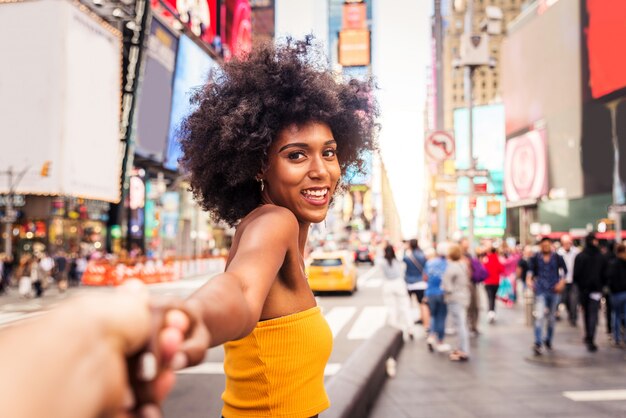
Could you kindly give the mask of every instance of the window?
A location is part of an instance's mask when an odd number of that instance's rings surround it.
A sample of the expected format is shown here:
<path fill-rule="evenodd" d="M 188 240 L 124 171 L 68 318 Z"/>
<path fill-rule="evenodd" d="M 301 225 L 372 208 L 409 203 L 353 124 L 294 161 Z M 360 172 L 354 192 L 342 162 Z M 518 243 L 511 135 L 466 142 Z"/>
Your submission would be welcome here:
<path fill-rule="evenodd" d="M 311 266 L 332 267 L 337 266 L 341 266 L 342 262 L 341 258 L 325 258 L 323 259 L 315 259 L 311 262 Z"/>

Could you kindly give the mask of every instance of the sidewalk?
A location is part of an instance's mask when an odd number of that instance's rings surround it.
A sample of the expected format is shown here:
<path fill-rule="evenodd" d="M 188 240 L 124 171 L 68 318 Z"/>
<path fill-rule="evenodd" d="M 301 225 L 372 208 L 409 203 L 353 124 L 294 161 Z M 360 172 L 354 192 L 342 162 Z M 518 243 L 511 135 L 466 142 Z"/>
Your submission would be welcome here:
<path fill-rule="evenodd" d="M 578 329 L 571 327 L 566 320 L 557 323 L 553 345 L 554 351 L 537 358 L 532 355 L 532 328 L 523 324 L 524 315 L 523 306 L 519 304 L 513 308 L 505 308 L 501 303 L 498 307 L 498 322 L 492 326 L 484 323 L 486 314 L 481 311 L 481 335 L 471 339 L 472 357 L 468 363 L 449 362 L 447 355 L 428 352 L 424 337 L 406 343 L 398 359 L 397 375 L 387 381 L 370 415 L 371 418 L 433 417 L 558 417 L 626 417 L 626 351 L 610 347 L 603 322 L 598 328 L 597 337 L 598 353 L 588 353 L 582 343 L 582 325 L 579 317 Z M 613 390 L 618 392 L 607 393 L 587 392 L 578 395 L 590 397 L 595 401 L 575 401 L 565 396 L 575 397 L 576 394 L 564 394 L 570 391 L 592 391 Z M 447 341 L 454 346 L 457 336 L 448 336 Z M 600 400 L 610 398 L 618 400 Z"/>

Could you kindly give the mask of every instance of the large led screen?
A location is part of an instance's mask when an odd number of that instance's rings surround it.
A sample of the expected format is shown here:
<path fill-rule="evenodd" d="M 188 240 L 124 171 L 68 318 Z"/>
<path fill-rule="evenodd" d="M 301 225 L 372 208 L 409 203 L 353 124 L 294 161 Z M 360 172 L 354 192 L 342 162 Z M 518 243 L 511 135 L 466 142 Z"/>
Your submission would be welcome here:
<path fill-rule="evenodd" d="M 194 92 L 205 84 L 210 71 L 218 68 L 218 64 L 187 36 L 182 35 L 179 41 L 176 65 L 168 140 L 167 154 L 164 166 L 169 169 L 178 170 L 178 160 L 182 154 L 179 141 L 179 128 L 185 117 L 190 114 L 193 109 L 190 100 Z"/>
<path fill-rule="evenodd" d="M 589 22 L 586 30 L 589 59 L 590 81 L 592 96 L 598 98 L 617 90 L 626 87 L 626 44 L 624 40 L 626 36 L 626 0 L 587 0 L 586 3 Z"/>
<path fill-rule="evenodd" d="M 66 195 L 115 202 L 119 201 L 121 160 L 120 125 L 121 91 L 121 35 L 117 30 L 77 8 L 71 2 L 50 0 L 1 4 L 0 26 L 6 34 L 16 34 L 10 38 L 5 37 L 0 42 L 0 113 L 2 120 L 0 127 L 3 148 L 0 154 L 0 168 L 12 167 L 17 171 L 26 171 L 17 187 L 16 193 L 26 194 Z M 40 176 L 41 167 L 48 162 L 48 176 Z M 6 193 L 6 181 L 0 181 L 0 193 Z M 28 22 L 28 27 L 37 30 L 24 30 L 24 22 Z"/>
<path fill-rule="evenodd" d="M 504 174 L 505 124 L 504 106 L 498 105 L 477 106 L 473 108 L 473 155 L 477 159 L 476 164 L 477 168 L 489 170 L 490 178 L 475 178 L 476 183 L 487 182 L 487 192 L 492 195 L 478 197 L 476 203 L 474 228 L 477 235 L 490 236 L 503 236 L 506 225 L 506 214 L 504 208 L 503 184 Z M 462 169 L 468 168 L 470 160 L 469 151 L 469 114 L 467 108 L 462 108 L 454 110 L 454 128 L 456 151 L 456 167 Z M 457 183 L 458 191 L 463 195 L 457 196 L 457 223 L 460 229 L 468 229 L 469 204 L 468 195 L 472 182 L 467 177 L 460 177 Z M 501 209 L 500 213 L 493 215 L 487 212 L 488 203 L 493 200 L 501 202 Z"/>
<path fill-rule="evenodd" d="M 149 35 L 144 74 L 142 79 L 136 119 L 135 144 L 135 153 L 162 162 L 167 143 L 172 97 L 172 84 L 175 65 L 178 40 L 168 29 L 155 18 L 153 18 Z"/>

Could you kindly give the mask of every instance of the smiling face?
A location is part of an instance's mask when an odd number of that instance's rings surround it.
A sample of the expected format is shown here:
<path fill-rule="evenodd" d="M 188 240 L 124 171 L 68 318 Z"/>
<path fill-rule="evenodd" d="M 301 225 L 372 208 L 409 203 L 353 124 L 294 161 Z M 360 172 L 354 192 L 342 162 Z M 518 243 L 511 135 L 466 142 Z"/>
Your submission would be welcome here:
<path fill-rule="evenodd" d="M 300 126 L 291 125 L 279 132 L 277 138 L 269 149 L 268 162 L 268 168 L 262 176 L 265 186 L 262 196 L 264 202 L 271 203 L 290 209 L 301 223 L 317 223 L 323 221 L 326 216 L 331 198 L 334 192 L 341 173 L 337 155 L 337 145 L 329 126 L 323 123 L 311 122 Z"/>

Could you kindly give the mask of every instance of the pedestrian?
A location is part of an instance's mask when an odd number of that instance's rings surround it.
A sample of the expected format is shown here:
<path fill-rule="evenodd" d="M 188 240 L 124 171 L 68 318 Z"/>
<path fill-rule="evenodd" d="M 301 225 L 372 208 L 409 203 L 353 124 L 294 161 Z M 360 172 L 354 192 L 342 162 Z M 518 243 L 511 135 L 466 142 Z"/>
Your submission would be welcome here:
<path fill-rule="evenodd" d="M 470 299 L 467 311 L 468 322 L 470 333 L 474 336 L 478 336 L 480 333 L 478 327 L 480 308 L 479 286 L 485 281 L 489 274 L 480 260 L 484 257 L 483 249 L 480 247 L 476 248 L 475 255 L 473 257 L 469 251 L 469 241 L 464 237 L 460 242 L 461 250 L 464 254 L 464 258 L 468 266 L 470 274 Z"/>
<path fill-rule="evenodd" d="M 488 299 L 488 320 L 491 325 L 496 322 L 496 296 L 500 283 L 501 275 L 503 274 L 504 270 L 503 266 L 501 262 L 496 248 L 492 246 L 491 248 L 487 250 L 487 254 L 484 259 L 483 263 L 488 273 L 488 275 L 484 282 L 486 292 Z"/>
<path fill-rule="evenodd" d="M 20 258 L 16 271 L 16 277 L 18 281 L 18 293 L 23 297 L 28 298 L 32 297 L 33 291 L 33 282 L 31 276 L 33 262 L 31 254 L 23 254 Z"/>
<path fill-rule="evenodd" d="M 425 268 L 427 287 L 425 293 L 428 303 L 430 311 L 431 321 L 429 334 L 427 338 L 427 344 L 430 351 L 446 352 L 450 350 L 450 345 L 444 343 L 445 333 L 445 326 L 447 314 L 447 307 L 444 297 L 444 291 L 442 287 L 442 278 L 447 266 L 447 243 L 438 243 L 436 250 L 436 257 L 427 261 Z"/>
<path fill-rule="evenodd" d="M 426 330 L 428 329 L 430 320 L 429 310 L 424 301 L 424 294 L 427 284 L 423 279 L 424 275 L 424 267 L 426 263 L 426 258 L 419 246 L 416 238 L 409 241 L 409 247 L 406 251 L 403 260 L 406 266 L 405 280 L 408 292 L 411 300 L 414 294 L 420 310 L 420 321 Z"/>
<path fill-rule="evenodd" d="M 535 324 L 534 329 L 534 343 L 533 350 L 535 355 L 542 355 L 544 346 L 547 350 L 552 350 L 552 344 L 556 319 L 556 311 L 559 299 L 559 294 L 565 286 L 565 276 L 567 269 L 566 265 L 562 257 L 553 251 L 552 241 L 547 237 L 543 237 L 540 242 L 540 251 L 530 259 L 526 281 L 527 287 L 534 291 L 535 302 L 534 307 Z M 547 329 L 545 337 L 542 335 L 546 318 L 547 311 Z"/>
<path fill-rule="evenodd" d="M 447 265 L 442 280 L 442 286 L 445 293 L 445 299 L 449 313 L 457 332 L 459 339 L 459 345 L 450 355 L 451 361 L 468 361 L 470 351 L 469 344 L 469 337 L 467 323 L 467 310 L 470 300 L 470 282 L 468 268 L 467 264 L 462 261 L 462 257 L 461 248 L 455 244 L 449 245 Z"/>
<path fill-rule="evenodd" d="M 84 296 L 61 302 L 58 307 L 44 315 L 14 324 L 0 331 L 0 407 L 3 417 L 89 418 L 138 417 L 160 417 L 159 405 L 170 391 L 175 380 L 173 359 L 191 344 L 208 340 L 208 334 L 201 321 L 191 321 L 193 315 L 187 312 L 183 302 L 171 299 L 157 302 L 149 300 L 148 293 L 134 284 L 120 287 L 111 293 Z M 140 371 L 131 365 L 152 363 L 149 359 L 154 359 L 159 368 Z M 140 350 L 155 341 L 150 353 Z"/>
<path fill-rule="evenodd" d="M 402 261 L 398 260 L 392 245 L 387 244 L 384 248 L 384 258 L 378 262 L 381 268 L 385 279 L 382 288 L 383 299 L 389 312 L 389 321 L 391 325 L 401 330 L 405 339 L 409 338 L 414 340 L 414 326 L 410 310 L 410 297 L 407 292 L 406 285 L 404 278 L 405 274 L 405 266 Z"/>
<path fill-rule="evenodd" d="M 66 255 L 63 251 L 58 251 L 54 257 L 55 268 L 54 271 L 54 278 L 56 282 L 58 288 L 61 293 L 65 291 L 68 286 L 68 282 L 69 264 Z"/>
<path fill-rule="evenodd" d="M 565 278 L 566 281 L 564 290 L 560 300 L 564 303 L 568 313 L 568 318 L 570 325 L 575 327 L 577 323 L 578 299 L 578 291 L 576 286 L 573 281 L 574 263 L 575 258 L 581 251 L 573 245 L 571 237 L 569 235 L 565 235 L 560 238 L 561 246 L 557 252 L 564 260 L 567 268 L 567 272 Z"/>
<path fill-rule="evenodd" d="M 77 284 L 79 285 L 81 284 L 83 275 L 87 268 L 88 264 L 88 257 L 86 256 L 81 256 L 79 255 L 76 260 L 76 276 Z"/>
<path fill-rule="evenodd" d="M 35 297 L 38 298 L 42 297 L 44 292 L 44 275 L 40 266 L 40 259 L 34 256 L 33 256 L 31 260 L 30 269 L 30 276 L 35 293 Z"/>
<path fill-rule="evenodd" d="M 201 206 L 216 218 L 236 228 L 224 273 L 215 276 L 189 298 L 201 306 L 201 317 L 211 334 L 210 346 L 224 345 L 225 390 L 222 396 L 224 403 L 222 415 L 226 417 L 255 416 L 313 417 L 328 408 L 329 402 L 324 386 L 324 370 L 332 348 L 333 336 L 307 282 L 304 267 L 304 252 L 311 225 L 324 221 L 335 192 L 340 189 L 340 178 L 349 170 L 363 171 L 365 157 L 374 145 L 376 106 L 370 81 L 342 80 L 319 61 L 320 53 L 310 36 L 301 41 L 287 40 L 282 44 L 261 43 L 243 58 L 234 57 L 208 79 L 208 84 L 194 95 L 194 109 L 181 126 L 182 168 L 189 176 L 190 187 Z M 188 353 L 187 365 L 197 363 L 205 351 Z"/>
<path fill-rule="evenodd" d="M 612 307 L 612 316 L 613 346 L 617 347 L 626 348 L 626 333 L 622 329 L 626 322 L 626 247 L 623 243 L 616 246 L 616 257 L 610 261 L 607 267 L 607 284 L 611 293 Z"/>
<path fill-rule="evenodd" d="M 42 281 L 42 285 L 44 289 L 48 287 L 49 283 L 53 280 L 53 275 L 55 272 L 55 261 L 48 253 L 44 253 L 41 258 L 39 263 L 40 267 L 40 271 L 42 275 L 41 279 Z"/>
<path fill-rule="evenodd" d="M 10 254 L 5 254 L 0 261 L 2 264 L 2 273 L 0 277 L 0 281 L 2 282 L 2 286 L 6 293 L 11 285 L 11 279 L 14 272 L 15 262 L 14 257 Z"/>
<path fill-rule="evenodd" d="M 573 280 L 578 288 L 580 296 L 580 303 L 582 307 L 584 316 L 585 334 L 584 341 L 589 352 L 596 352 L 595 336 L 603 288 L 605 281 L 606 258 L 603 256 L 598 247 L 598 241 L 594 233 L 589 233 L 585 239 L 585 246 L 581 253 L 575 258 Z"/>
<path fill-rule="evenodd" d="M 601 303 L 604 305 L 605 316 L 606 320 L 605 319 L 606 332 L 609 339 L 613 338 L 612 337 L 612 323 L 611 312 L 613 311 L 612 306 L 612 299 L 610 296 L 610 291 L 606 283 L 606 276 L 605 279 L 605 286 L 603 286 L 602 294 L 603 296 Z M 600 242 L 599 247 L 601 252 L 605 258 L 605 266 L 608 266 L 609 263 L 616 258 L 615 245 L 615 241 L 612 240 L 604 242 L 605 243 Z"/>

